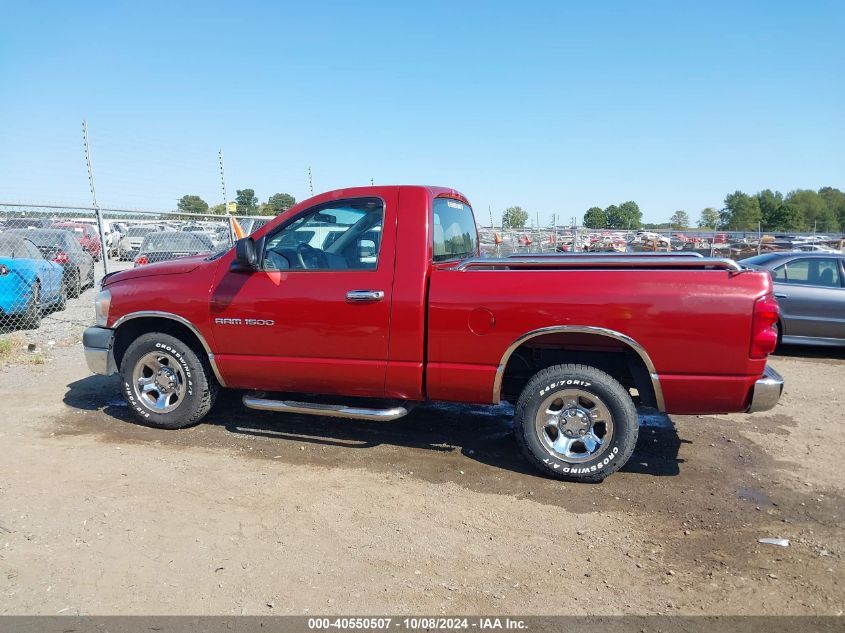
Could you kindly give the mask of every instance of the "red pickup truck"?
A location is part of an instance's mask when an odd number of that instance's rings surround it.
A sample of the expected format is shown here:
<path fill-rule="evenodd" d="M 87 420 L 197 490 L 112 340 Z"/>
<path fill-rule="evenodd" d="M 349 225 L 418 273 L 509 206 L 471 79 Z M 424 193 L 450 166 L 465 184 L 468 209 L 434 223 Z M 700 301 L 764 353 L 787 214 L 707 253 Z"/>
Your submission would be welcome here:
<path fill-rule="evenodd" d="M 413 404 L 428 400 L 491 404 L 506 400 L 515 404 L 514 429 L 517 442 L 529 460 L 549 475 L 576 481 L 599 481 L 622 466 L 634 450 L 638 433 L 637 405 L 680 414 L 761 411 L 776 405 L 784 382 L 765 362 L 777 343 L 778 310 L 769 273 L 744 269 L 732 261 L 689 255 L 523 255 L 494 259 L 480 258 L 478 234 L 469 201 L 454 189 L 417 186 L 377 186 L 331 191 L 300 203 L 221 254 L 163 262 L 107 275 L 96 299 L 97 325 L 84 331 L 84 350 L 92 372 L 121 375 L 125 398 L 143 423 L 172 430 L 194 424 L 209 412 L 220 387 L 246 390 L 244 406 L 259 410 L 388 421 L 406 415 Z"/>

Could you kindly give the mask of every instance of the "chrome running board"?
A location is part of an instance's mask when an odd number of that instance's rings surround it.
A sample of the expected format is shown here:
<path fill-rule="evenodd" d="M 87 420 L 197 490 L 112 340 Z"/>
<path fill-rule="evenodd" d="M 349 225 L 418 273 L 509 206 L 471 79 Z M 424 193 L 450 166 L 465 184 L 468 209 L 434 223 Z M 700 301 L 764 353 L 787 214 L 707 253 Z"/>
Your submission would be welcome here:
<path fill-rule="evenodd" d="M 409 410 L 401 406 L 385 409 L 372 409 L 343 405 L 274 400 L 262 398 L 256 396 L 244 395 L 242 400 L 244 405 L 249 408 L 258 410 L 342 418 L 375 421 L 391 421 L 406 416 Z"/>

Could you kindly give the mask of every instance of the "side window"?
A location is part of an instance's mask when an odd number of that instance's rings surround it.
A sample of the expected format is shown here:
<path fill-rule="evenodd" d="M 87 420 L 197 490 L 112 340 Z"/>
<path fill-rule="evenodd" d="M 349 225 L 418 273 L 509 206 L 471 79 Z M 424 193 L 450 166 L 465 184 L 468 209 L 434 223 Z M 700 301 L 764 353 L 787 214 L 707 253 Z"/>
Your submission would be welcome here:
<path fill-rule="evenodd" d="M 72 253 L 79 254 L 82 250 L 81 246 L 76 240 L 69 236 L 68 235 L 69 239 L 62 240 L 67 251 Z"/>
<path fill-rule="evenodd" d="M 23 256 L 30 259 L 43 259 L 42 254 L 34 244 L 28 240 L 23 241 L 24 252 Z"/>
<path fill-rule="evenodd" d="M 786 265 L 784 264 L 777 267 L 772 270 L 772 276 L 775 282 L 785 283 L 787 281 L 786 276 Z"/>
<path fill-rule="evenodd" d="M 809 260 L 805 259 L 789 262 L 786 266 L 786 271 L 787 283 L 807 285 L 809 277 Z"/>
<path fill-rule="evenodd" d="M 841 275 L 838 260 L 832 258 L 830 259 L 817 259 L 812 262 L 816 265 L 811 267 L 811 278 L 810 283 L 817 286 L 841 288 Z"/>
<path fill-rule="evenodd" d="M 361 198 L 328 203 L 306 211 L 268 237 L 263 251 L 263 269 L 270 270 L 375 270 L 377 266 L 384 218 L 384 204 L 379 198 Z"/>

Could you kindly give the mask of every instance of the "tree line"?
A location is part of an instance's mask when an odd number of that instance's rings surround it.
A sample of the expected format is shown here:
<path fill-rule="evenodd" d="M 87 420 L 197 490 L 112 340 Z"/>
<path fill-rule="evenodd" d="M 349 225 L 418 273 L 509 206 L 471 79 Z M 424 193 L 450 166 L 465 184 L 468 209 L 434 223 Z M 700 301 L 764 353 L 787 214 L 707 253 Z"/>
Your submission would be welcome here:
<path fill-rule="evenodd" d="M 801 232 L 816 231 L 824 233 L 845 231 L 845 193 L 834 187 L 824 187 L 817 190 L 795 190 L 785 195 L 780 192 L 767 189 L 752 195 L 739 191 L 727 195 L 721 210 L 710 207 L 703 209 L 696 224 L 698 228 L 715 230 L 784 232 Z M 642 214 L 636 202 L 630 201 L 619 205 L 611 205 L 605 209 L 594 207 L 587 210 L 583 218 L 584 227 L 595 229 L 613 229 L 620 230 L 645 228 L 652 229 L 689 228 L 693 226 L 689 214 L 682 210 L 676 211 L 666 223 L 642 223 Z"/>
<path fill-rule="evenodd" d="M 236 215 L 263 215 L 274 216 L 290 208 L 296 204 L 296 199 L 288 193 L 278 193 L 271 195 L 265 203 L 260 203 L 253 189 L 248 189 L 237 190 L 235 202 L 237 206 Z M 224 203 L 211 206 L 198 195 L 184 195 L 177 204 L 178 210 L 184 213 L 224 215 L 227 211 Z"/>

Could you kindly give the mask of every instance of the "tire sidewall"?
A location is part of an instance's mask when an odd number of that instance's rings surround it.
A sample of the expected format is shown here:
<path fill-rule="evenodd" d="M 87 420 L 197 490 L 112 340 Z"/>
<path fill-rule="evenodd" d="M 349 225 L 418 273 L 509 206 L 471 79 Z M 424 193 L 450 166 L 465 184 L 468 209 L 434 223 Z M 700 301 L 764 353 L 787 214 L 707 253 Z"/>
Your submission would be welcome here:
<path fill-rule="evenodd" d="M 70 285 L 69 296 L 72 298 L 76 298 L 80 296 L 82 292 L 82 277 L 80 269 L 76 268 L 72 273 L 71 271 L 70 280 L 71 284 Z"/>
<path fill-rule="evenodd" d="M 200 360 L 192 348 L 173 336 L 161 333 L 149 333 L 138 338 L 129 347 L 124 355 L 121 365 L 121 373 L 123 395 L 134 415 L 146 425 L 174 429 L 189 425 L 202 404 L 202 395 L 205 388 L 206 377 Z M 142 357 L 150 352 L 163 352 L 174 358 L 179 364 L 185 377 L 186 391 L 183 400 L 174 410 L 164 413 L 158 413 L 146 407 L 140 399 L 132 378 L 135 366 Z"/>
<path fill-rule="evenodd" d="M 31 329 L 37 329 L 41 326 L 42 315 L 40 289 L 40 282 L 35 282 L 32 287 L 30 296 L 24 316 L 24 327 Z"/>
<path fill-rule="evenodd" d="M 548 472 L 560 477 L 600 479 L 621 467 L 631 454 L 638 435 L 638 419 L 631 398 L 617 382 L 600 372 L 588 370 L 582 371 L 541 372 L 527 385 L 518 405 L 520 425 L 515 431 L 521 434 L 526 447 Z M 587 461 L 575 463 L 567 461 L 549 452 L 535 430 L 535 417 L 542 402 L 555 391 L 570 388 L 576 388 L 600 398 L 609 409 L 613 422 L 613 434 L 608 447 L 599 455 Z"/>

